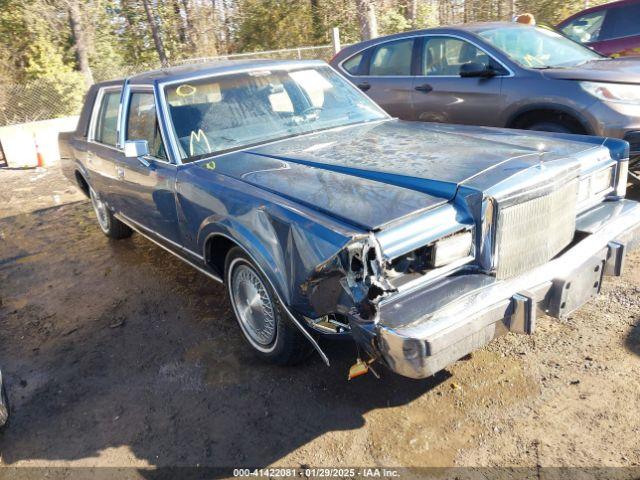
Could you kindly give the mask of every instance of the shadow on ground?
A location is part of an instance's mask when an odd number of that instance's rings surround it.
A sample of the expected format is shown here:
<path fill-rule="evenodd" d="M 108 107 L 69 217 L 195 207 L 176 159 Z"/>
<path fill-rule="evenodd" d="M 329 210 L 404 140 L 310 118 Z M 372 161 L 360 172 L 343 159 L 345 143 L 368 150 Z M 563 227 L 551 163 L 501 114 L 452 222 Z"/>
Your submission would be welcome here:
<path fill-rule="evenodd" d="M 626 348 L 635 354 L 640 356 L 640 316 L 637 316 L 634 321 L 633 325 L 625 341 Z"/>
<path fill-rule="evenodd" d="M 333 431 L 356 429 L 364 424 L 363 415 L 372 410 L 409 403 L 448 377 L 446 373 L 425 381 L 413 381 L 385 372 L 382 382 L 369 375 L 347 384 L 345 375 L 356 354 L 350 341 L 325 346 L 333 363 L 329 369 L 315 356 L 299 367 L 283 368 L 261 364 L 242 342 L 223 288 L 138 235 L 120 242 L 109 241 L 98 230 L 88 203 L 77 203 L 0 220 L 0 230 L 5 240 L 0 246 L 0 283 L 2 287 L 0 315 L 0 363 L 6 376 L 14 409 L 11 427 L 0 439 L 0 451 L 6 465 L 26 459 L 75 460 L 107 455 L 110 448 L 129 447 L 133 462 L 146 461 L 151 465 L 267 466 L 322 434 Z"/>

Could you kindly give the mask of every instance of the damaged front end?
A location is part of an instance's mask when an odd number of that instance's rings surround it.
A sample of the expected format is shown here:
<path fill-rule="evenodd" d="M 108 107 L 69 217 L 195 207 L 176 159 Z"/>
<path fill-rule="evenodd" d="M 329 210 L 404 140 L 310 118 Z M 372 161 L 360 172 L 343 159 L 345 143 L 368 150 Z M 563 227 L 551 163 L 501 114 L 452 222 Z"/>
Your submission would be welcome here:
<path fill-rule="evenodd" d="M 300 287 L 318 316 L 314 318 L 305 318 L 309 327 L 324 334 L 335 335 L 349 334 L 372 358 L 378 358 L 380 353 L 376 343 L 376 328 L 379 321 L 380 303 L 397 294 L 417 288 L 421 285 L 464 268 L 474 260 L 476 248 L 475 239 L 475 224 L 471 218 L 462 214 L 450 203 L 404 220 L 381 231 L 355 237 L 333 257 L 316 268 L 311 278 Z"/>
<path fill-rule="evenodd" d="M 369 370 L 371 361 L 379 360 L 395 372 L 408 377 L 424 379 L 504 333 L 511 332 L 532 334 L 535 328 L 537 310 L 555 318 L 566 316 L 598 294 L 605 276 L 621 274 L 626 253 L 640 244 L 640 204 L 624 199 L 626 162 L 614 161 L 596 150 L 593 161 L 560 160 L 544 167 L 532 166 L 499 185 L 480 189 L 478 185 L 463 185 L 453 201 L 401 219 L 372 233 L 352 238 L 335 256 L 315 269 L 314 275 L 302 286 L 317 316 L 306 320 L 313 329 L 339 334 L 349 333 L 369 357 L 365 361 L 358 357 L 349 378 Z"/>

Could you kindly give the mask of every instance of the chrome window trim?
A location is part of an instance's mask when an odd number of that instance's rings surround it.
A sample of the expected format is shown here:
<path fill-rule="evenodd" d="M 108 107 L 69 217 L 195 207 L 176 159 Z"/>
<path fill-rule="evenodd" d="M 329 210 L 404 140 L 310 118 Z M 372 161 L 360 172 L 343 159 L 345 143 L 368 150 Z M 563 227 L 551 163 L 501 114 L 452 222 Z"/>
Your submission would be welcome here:
<path fill-rule="evenodd" d="M 422 78 L 426 77 L 433 78 L 463 78 L 458 75 L 443 76 L 415 75 L 380 76 L 362 75 L 355 75 L 351 74 L 343 68 L 343 63 L 352 58 L 356 55 L 370 48 L 376 48 L 381 45 L 391 42 L 412 38 L 441 37 L 447 37 L 466 41 L 485 53 L 488 57 L 503 67 L 510 74 L 506 75 L 496 75 L 496 77 L 503 78 L 510 78 L 515 76 L 514 71 L 503 62 L 495 58 L 495 56 L 487 52 L 486 49 L 473 40 L 463 36 L 449 33 L 435 34 L 437 33 L 430 33 L 428 34 L 416 34 L 399 37 L 364 47 L 354 53 L 350 56 L 338 63 L 340 70 L 351 77 L 358 78 L 374 78 L 378 79 L 395 78 Z"/>
<path fill-rule="evenodd" d="M 123 87 L 118 85 L 106 86 L 99 89 L 92 109 L 87 138 L 87 143 L 98 145 L 104 147 L 120 152 L 123 150 L 119 146 L 119 128 L 121 103 Z M 116 145 L 111 145 L 95 140 L 95 130 L 97 126 L 97 118 L 99 114 L 105 94 L 108 93 L 116 92 L 120 90 L 121 96 L 119 104 L 116 125 Z"/>
<path fill-rule="evenodd" d="M 121 98 L 121 106 L 122 112 L 121 127 L 118 133 L 118 141 L 123 147 L 126 140 L 126 131 L 129 109 L 131 98 L 134 93 L 145 93 L 153 95 L 154 100 L 156 120 L 158 124 L 164 148 L 167 153 L 167 159 L 162 159 L 152 155 L 146 155 L 145 158 L 152 159 L 153 161 L 165 164 L 176 165 L 171 160 L 167 146 L 167 142 L 159 117 L 159 105 L 157 96 L 152 85 L 148 84 L 134 85 L 133 86 L 127 81 L 123 90 L 123 94 Z"/>
<path fill-rule="evenodd" d="M 161 129 L 166 127 L 169 144 L 176 166 L 185 165 L 180 155 L 175 130 L 166 99 L 166 87 L 187 81 L 191 81 L 262 70 L 282 70 L 286 71 L 303 68 L 304 66 L 329 68 L 352 86 L 355 91 L 369 103 L 373 103 L 384 118 L 365 123 L 369 124 L 391 120 L 393 118 L 377 105 L 363 92 L 331 66 L 325 62 L 317 60 L 292 63 L 280 63 L 273 65 L 259 65 L 255 67 L 243 66 L 215 73 L 200 74 L 196 73 L 176 80 L 156 81 L 156 100 L 162 110 L 166 125 L 161 125 Z M 245 146 L 228 152 L 214 153 L 197 161 L 204 160 L 256 148 L 255 146 Z M 324 132 L 331 131 L 336 129 L 353 127 L 364 123 L 352 124 L 339 126 L 321 131 Z M 263 146 L 287 140 L 290 138 L 282 138 L 259 144 Z M 321 132 L 300 133 L 295 138 L 316 134 Z"/>

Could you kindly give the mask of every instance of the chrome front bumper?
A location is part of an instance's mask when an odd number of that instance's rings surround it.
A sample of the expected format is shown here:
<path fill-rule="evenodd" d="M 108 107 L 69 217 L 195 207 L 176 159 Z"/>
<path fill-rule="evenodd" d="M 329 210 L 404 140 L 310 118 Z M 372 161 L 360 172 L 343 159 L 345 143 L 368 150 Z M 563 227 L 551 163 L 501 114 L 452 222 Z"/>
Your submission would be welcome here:
<path fill-rule="evenodd" d="M 557 318 L 567 316 L 599 292 L 604 275 L 622 275 L 626 253 L 640 244 L 640 204 L 629 200 L 602 203 L 577 219 L 577 228 L 583 238 L 555 259 L 524 274 L 500 281 L 483 274 L 466 274 L 450 277 L 437 285 L 431 285 L 390 299 L 381 304 L 376 328 L 377 346 L 386 364 L 397 373 L 411 378 L 422 378 L 432 375 L 458 359 L 487 344 L 494 338 L 507 332 L 532 333 L 535 328 L 537 310 Z"/>

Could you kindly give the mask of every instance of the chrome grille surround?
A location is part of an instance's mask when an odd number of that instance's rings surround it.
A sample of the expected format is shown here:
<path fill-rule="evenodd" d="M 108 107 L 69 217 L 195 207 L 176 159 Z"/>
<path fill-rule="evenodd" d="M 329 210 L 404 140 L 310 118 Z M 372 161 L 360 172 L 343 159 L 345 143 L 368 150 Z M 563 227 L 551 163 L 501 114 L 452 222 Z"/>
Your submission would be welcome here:
<path fill-rule="evenodd" d="M 532 199 L 502 207 L 498 201 L 494 258 L 497 279 L 502 279 L 512 277 L 545 263 L 552 258 L 571 242 L 575 234 L 578 179 L 573 178 L 549 192 Z"/>

